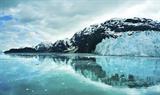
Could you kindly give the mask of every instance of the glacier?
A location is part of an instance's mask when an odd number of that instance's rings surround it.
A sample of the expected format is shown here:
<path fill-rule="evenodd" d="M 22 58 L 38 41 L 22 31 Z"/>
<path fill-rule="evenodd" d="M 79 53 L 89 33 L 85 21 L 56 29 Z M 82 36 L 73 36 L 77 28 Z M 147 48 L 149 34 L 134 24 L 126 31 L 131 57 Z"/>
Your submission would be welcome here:
<path fill-rule="evenodd" d="M 100 43 L 96 45 L 95 53 L 97 53 L 103 55 L 108 55 L 125 56 L 158 56 L 156 57 L 160 56 L 160 32 L 156 31 L 129 31 L 127 32 L 122 33 L 116 38 L 107 38 L 103 39 Z"/>

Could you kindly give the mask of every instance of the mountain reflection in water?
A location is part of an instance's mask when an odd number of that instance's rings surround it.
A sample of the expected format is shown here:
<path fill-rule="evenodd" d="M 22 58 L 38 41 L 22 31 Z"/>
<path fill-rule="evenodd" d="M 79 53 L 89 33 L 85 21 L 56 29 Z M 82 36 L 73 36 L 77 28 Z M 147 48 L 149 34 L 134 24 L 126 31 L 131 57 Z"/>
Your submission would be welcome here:
<path fill-rule="evenodd" d="M 13 54 L 10 56 L 19 56 L 27 58 L 35 58 L 42 62 L 46 60 L 44 59 L 49 59 L 56 63 L 61 64 L 68 64 L 72 66 L 76 72 L 82 75 L 87 78 L 92 79 L 90 80 L 101 82 L 108 85 L 119 87 L 126 87 L 132 88 L 147 87 L 159 84 L 160 82 L 160 75 L 159 77 L 160 71 L 160 60 L 159 58 L 145 57 L 127 57 L 123 56 L 119 57 L 113 56 L 100 56 L 88 54 L 37 54 Z"/>

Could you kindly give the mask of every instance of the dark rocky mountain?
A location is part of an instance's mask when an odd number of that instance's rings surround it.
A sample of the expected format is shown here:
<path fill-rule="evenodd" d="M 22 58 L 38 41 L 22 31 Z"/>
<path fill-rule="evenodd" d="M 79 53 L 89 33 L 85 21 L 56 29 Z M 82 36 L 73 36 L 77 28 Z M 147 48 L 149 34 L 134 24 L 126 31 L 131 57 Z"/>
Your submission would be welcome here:
<path fill-rule="evenodd" d="M 160 22 L 152 20 L 152 19 L 141 18 L 133 17 L 135 18 L 121 19 L 111 19 L 99 24 L 100 25 L 92 25 L 83 29 L 83 30 L 74 34 L 70 39 L 60 40 L 59 40 L 52 44 L 47 45 L 43 43 L 38 44 L 36 47 L 32 48 L 28 48 L 12 49 L 9 50 L 4 52 L 5 53 L 24 53 L 33 52 L 33 53 L 37 52 L 41 53 L 48 52 L 48 53 L 53 52 L 57 52 L 64 53 L 68 52 L 83 53 L 90 53 L 95 51 L 96 45 L 102 41 L 102 39 L 109 38 L 116 38 L 118 37 L 117 33 L 132 32 L 130 33 L 134 32 L 153 31 L 160 31 Z M 133 34 L 128 34 L 131 35 Z"/>
<path fill-rule="evenodd" d="M 8 50 L 10 51 L 6 51 L 3 53 L 36 53 L 37 52 L 36 49 L 29 47 L 24 47 L 26 48 L 13 49 Z"/>

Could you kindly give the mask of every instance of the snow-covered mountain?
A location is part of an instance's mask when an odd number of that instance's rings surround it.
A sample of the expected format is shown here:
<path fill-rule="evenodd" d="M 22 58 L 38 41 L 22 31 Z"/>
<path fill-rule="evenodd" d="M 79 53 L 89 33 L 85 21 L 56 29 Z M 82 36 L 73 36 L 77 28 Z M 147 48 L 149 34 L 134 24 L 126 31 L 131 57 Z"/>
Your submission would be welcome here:
<path fill-rule="evenodd" d="M 39 44 L 35 46 L 35 49 L 40 52 L 44 52 L 49 50 L 52 46 L 54 44 L 46 42 L 44 42 L 46 43 L 43 42 L 39 43 Z"/>
<path fill-rule="evenodd" d="M 63 40 L 59 40 L 54 43 L 52 47 L 50 52 L 73 52 L 77 51 L 77 47 L 75 46 L 73 41 L 70 39 L 65 39 Z"/>
<path fill-rule="evenodd" d="M 152 19 L 141 18 L 133 17 L 135 18 L 117 19 L 111 19 L 97 25 L 92 25 L 88 27 L 85 28 L 79 32 L 75 33 L 70 39 L 60 40 L 59 40 L 52 44 L 47 45 L 41 44 L 37 45 L 34 49 L 37 51 L 35 52 L 69 52 L 88 53 L 94 52 L 105 55 L 119 55 L 127 54 L 124 52 L 123 54 L 119 54 L 121 50 L 125 50 L 121 45 L 126 44 L 126 47 L 124 48 L 128 49 L 127 52 L 130 48 L 130 47 L 134 47 L 135 42 L 137 42 L 138 41 L 139 43 L 136 43 L 138 47 L 140 43 L 141 45 L 142 46 L 148 46 L 149 48 L 146 49 L 146 51 L 155 49 L 159 47 L 158 45 L 159 41 L 156 40 L 160 40 L 159 39 L 158 37 L 160 29 L 160 22 L 152 20 Z M 150 41 L 151 40 L 144 40 L 143 38 L 144 36 L 146 39 L 150 39 L 155 38 L 151 41 L 156 42 L 157 46 L 153 45 L 150 47 L 150 45 L 146 41 Z M 130 45 L 130 41 L 126 43 L 124 40 L 123 43 L 119 42 L 122 38 L 127 41 L 129 40 L 133 40 L 131 44 Z M 114 48 L 118 48 L 116 50 L 115 53 L 111 54 L 113 53 L 111 51 L 113 48 L 113 52 L 115 50 Z M 113 41 L 115 43 L 117 43 L 117 45 L 112 45 Z M 10 49 L 9 51 L 4 52 L 6 53 L 11 53 Z M 133 54 L 129 53 L 128 54 L 134 55 L 134 51 Z M 109 48 L 110 50 L 109 52 L 108 50 L 108 46 Z M 155 47 L 157 47 L 155 48 L 150 49 L 152 48 L 151 47 Z M 141 51 L 143 49 L 137 49 Z M 141 33 L 141 32 L 145 32 L 146 33 Z M 145 41 L 146 42 L 143 42 L 143 40 Z M 153 54 L 148 54 L 150 55 L 152 55 Z M 141 42 L 139 42 L 140 39 Z M 114 47 L 112 48 L 110 48 L 110 47 Z M 137 50 L 136 47 L 135 50 Z M 148 55 L 147 54 L 143 54 L 146 55 Z M 115 54 L 116 53 L 117 51 L 117 54 Z"/>

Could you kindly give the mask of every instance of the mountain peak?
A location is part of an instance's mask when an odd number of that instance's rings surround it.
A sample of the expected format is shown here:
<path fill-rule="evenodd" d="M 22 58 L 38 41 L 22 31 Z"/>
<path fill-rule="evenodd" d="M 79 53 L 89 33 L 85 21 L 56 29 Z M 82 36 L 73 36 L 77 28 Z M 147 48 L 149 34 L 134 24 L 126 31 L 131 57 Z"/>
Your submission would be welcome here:
<path fill-rule="evenodd" d="M 46 51 L 50 48 L 51 48 L 53 44 L 48 42 L 43 42 L 39 43 L 39 44 L 35 46 L 35 49 L 38 51 L 42 51 L 40 52 L 45 51 Z"/>

